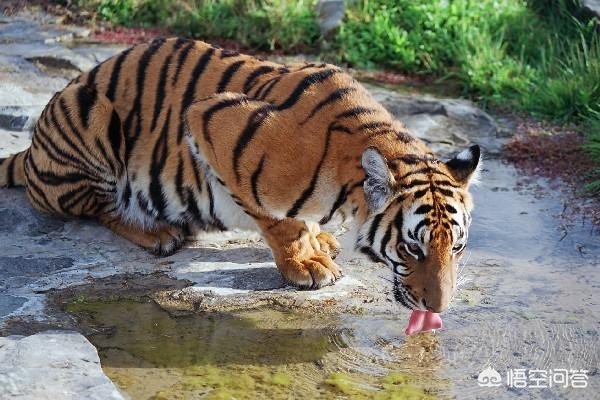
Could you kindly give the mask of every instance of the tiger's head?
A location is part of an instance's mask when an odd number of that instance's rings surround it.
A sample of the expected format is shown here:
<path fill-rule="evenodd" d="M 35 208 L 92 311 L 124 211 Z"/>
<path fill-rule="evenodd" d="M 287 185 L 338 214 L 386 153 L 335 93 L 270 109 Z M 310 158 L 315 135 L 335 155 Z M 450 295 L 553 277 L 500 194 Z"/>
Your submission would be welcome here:
<path fill-rule="evenodd" d="M 429 155 L 407 155 L 396 159 L 388 160 L 373 146 L 363 152 L 362 165 L 365 173 L 364 192 L 369 212 L 364 224 L 360 227 L 355 248 L 375 261 L 383 262 L 393 269 L 394 296 L 397 301 L 409 309 L 436 312 L 441 312 L 448 307 L 456 287 L 457 265 L 465 250 L 473 205 L 468 188 L 476 172 L 480 157 L 480 148 L 476 145 L 463 151 L 449 161 L 443 162 Z"/>

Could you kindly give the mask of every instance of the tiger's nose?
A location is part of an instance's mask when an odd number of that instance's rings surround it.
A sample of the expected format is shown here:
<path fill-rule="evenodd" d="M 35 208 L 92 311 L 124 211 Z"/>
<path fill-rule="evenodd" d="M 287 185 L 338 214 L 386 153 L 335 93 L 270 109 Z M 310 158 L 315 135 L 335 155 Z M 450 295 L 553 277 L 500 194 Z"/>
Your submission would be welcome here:
<path fill-rule="evenodd" d="M 451 293 L 445 293 L 448 291 L 439 291 L 441 290 L 433 291 L 424 289 L 422 302 L 426 309 L 434 313 L 439 313 L 447 309 L 450 303 L 451 297 Z"/>

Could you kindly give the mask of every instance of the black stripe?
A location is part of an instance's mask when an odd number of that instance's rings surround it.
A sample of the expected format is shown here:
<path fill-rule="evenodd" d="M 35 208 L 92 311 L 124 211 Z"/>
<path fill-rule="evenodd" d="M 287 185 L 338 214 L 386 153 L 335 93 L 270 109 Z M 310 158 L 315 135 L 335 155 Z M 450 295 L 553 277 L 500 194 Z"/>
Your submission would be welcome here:
<path fill-rule="evenodd" d="M 456 214 L 457 212 L 457 211 L 452 205 L 448 204 L 446 204 L 445 207 L 448 212 L 452 214 Z"/>
<path fill-rule="evenodd" d="M 329 213 L 325 217 L 320 220 L 319 224 L 325 224 L 330 221 L 333 216 L 338 209 L 347 201 L 348 191 L 348 183 L 343 185 Z"/>
<path fill-rule="evenodd" d="M 410 143 L 415 141 L 415 138 L 409 134 L 405 132 L 396 132 L 396 136 L 398 140 L 406 144 Z"/>
<path fill-rule="evenodd" d="M 136 197 L 140 209 L 141 209 L 151 216 L 155 216 L 155 211 L 150 205 L 148 200 L 141 191 L 137 193 Z"/>
<path fill-rule="evenodd" d="M 99 149 L 102 156 L 106 161 L 108 163 L 110 167 L 113 172 L 112 176 L 116 177 L 116 172 L 118 169 L 117 165 L 115 165 L 114 160 L 112 157 L 110 157 L 104 145 L 101 141 L 100 138 L 96 137 L 95 140 L 95 144 L 98 149 Z"/>
<path fill-rule="evenodd" d="M 370 246 L 373 246 L 377 230 L 379 226 L 384 215 L 385 214 L 381 213 L 379 214 L 378 214 L 374 217 L 369 230 L 368 239 Z"/>
<path fill-rule="evenodd" d="M 258 88 L 252 97 L 257 99 L 261 99 L 261 94 L 265 89 L 266 88 L 271 86 L 278 82 L 282 77 L 281 76 L 277 76 L 272 78 L 271 78 L 266 81 L 261 85 Z M 270 88 L 269 91 L 271 90 Z"/>
<path fill-rule="evenodd" d="M 270 66 L 261 66 L 248 75 L 244 83 L 243 88 L 243 93 L 248 93 L 252 88 L 258 81 L 258 78 L 262 75 L 272 72 L 274 68 Z"/>
<path fill-rule="evenodd" d="M 408 172 L 403 175 L 396 178 L 397 181 L 401 181 L 405 180 L 408 176 L 424 173 L 431 173 L 432 171 L 430 167 L 425 167 L 412 171 Z M 401 159 L 396 159 L 396 160 L 400 161 L 405 162 Z"/>
<path fill-rule="evenodd" d="M 90 180 L 88 176 L 80 173 L 65 173 L 58 175 L 51 171 L 42 171 L 38 169 L 34 162 L 30 162 L 31 168 L 32 166 L 32 171 L 40 181 L 50 186 L 59 186 L 65 184 L 71 184 L 80 182 Z"/>
<path fill-rule="evenodd" d="M 182 205 L 186 205 L 186 200 L 184 196 L 183 180 L 184 172 L 184 166 L 182 156 L 180 152 L 179 154 L 178 161 L 178 165 L 175 178 L 175 185 L 178 196 Z"/>
<path fill-rule="evenodd" d="M 364 254 L 372 261 L 378 263 L 384 263 L 384 262 L 371 248 L 367 247 L 360 247 L 359 251 Z"/>
<path fill-rule="evenodd" d="M 133 49 L 133 47 L 124 51 L 117 57 L 115 61 L 106 93 L 106 97 L 112 102 L 114 102 L 116 91 L 119 81 L 119 77 L 122 66 L 125 60 L 128 55 Z"/>
<path fill-rule="evenodd" d="M 425 226 L 427 226 L 430 224 L 430 220 L 428 218 L 424 218 L 417 224 L 414 230 L 414 234 L 415 236 L 419 234 L 419 230 Z"/>
<path fill-rule="evenodd" d="M 338 128 L 334 121 L 330 126 L 327 132 L 326 140 L 323 153 L 314 173 L 309 185 L 303 192 L 293 205 L 291 209 L 286 213 L 287 217 L 293 218 L 298 215 L 298 214 L 305 203 L 311 196 L 315 189 L 320 175 L 320 171 L 323 165 L 328 154 L 331 139 L 333 131 L 340 131 L 350 133 L 349 129 L 347 132 Z"/>
<path fill-rule="evenodd" d="M 90 186 L 84 189 L 84 185 L 77 187 L 62 194 L 57 200 L 62 211 L 69 214 L 73 207 L 83 200 L 87 196 L 93 193 L 94 189 Z"/>
<path fill-rule="evenodd" d="M 209 48 L 200 58 L 196 64 L 187 83 L 186 90 L 183 97 L 181 109 L 181 115 L 178 132 L 177 143 L 179 144 L 183 138 L 184 134 L 184 119 L 185 113 L 194 100 L 196 86 L 213 55 L 215 50 L 214 48 Z"/>
<path fill-rule="evenodd" d="M 123 137 L 120 118 L 115 110 L 112 110 L 111 118 L 108 129 L 108 139 L 113 153 L 114 159 L 118 162 L 121 167 L 119 171 L 114 172 L 119 173 L 125 169 L 124 160 L 121 159 L 121 149 Z"/>
<path fill-rule="evenodd" d="M 389 122 L 378 121 L 374 121 L 372 122 L 364 123 L 358 127 L 358 130 L 371 130 L 383 127 L 389 127 L 391 126 Z"/>
<path fill-rule="evenodd" d="M 376 112 L 377 110 L 360 106 L 356 107 L 354 107 L 339 114 L 334 117 L 337 119 L 355 117 L 366 114 L 372 114 Z"/>
<path fill-rule="evenodd" d="M 208 144 L 212 146 L 212 141 L 209 134 L 209 124 L 214 114 L 226 108 L 236 106 L 248 101 L 247 97 L 242 95 L 241 96 L 225 100 L 222 101 L 212 106 L 204 112 L 203 117 L 203 133 L 204 139 Z"/>
<path fill-rule="evenodd" d="M 235 74 L 246 61 L 238 61 L 228 66 L 222 75 L 219 83 L 218 83 L 216 92 L 219 93 L 226 91 L 227 86 Z"/>
<path fill-rule="evenodd" d="M 435 179 L 434 184 L 441 186 L 449 186 L 453 188 L 460 188 L 463 186 L 452 183 L 448 180 L 436 180 Z"/>
<path fill-rule="evenodd" d="M 398 232 L 398 233 L 397 241 L 399 241 L 397 242 L 404 241 L 402 234 L 403 220 L 403 211 L 401 207 L 400 208 L 394 220 L 394 225 Z M 409 234 L 410 236 L 410 232 L 409 230 Z"/>
<path fill-rule="evenodd" d="M 415 200 L 420 198 L 424 196 L 429 190 L 429 188 L 425 188 L 414 192 L 414 198 Z"/>
<path fill-rule="evenodd" d="M 63 164 L 67 164 L 75 169 L 83 171 L 90 175 L 98 175 L 94 171 L 89 169 L 85 164 L 81 164 L 79 160 L 75 158 L 71 152 L 65 152 L 58 148 L 55 142 L 48 138 L 46 133 L 42 129 L 40 124 L 38 123 L 35 128 L 35 132 L 33 137 L 32 146 L 36 148 L 40 146 L 49 159 L 60 165 Z M 62 156 L 62 159 L 58 158 Z"/>
<path fill-rule="evenodd" d="M 380 250 L 380 254 L 384 257 L 388 259 L 386 248 L 391 238 L 392 230 L 392 224 L 389 224 L 383 237 L 381 243 Z M 394 261 L 390 259 L 390 261 L 392 261 L 393 262 Z"/>
<path fill-rule="evenodd" d="M 169 108 L 161 132 L 161 134 L 154 147 L 150 169 L 150 177 L 151 181 L 149 187 L 149 194 L 153 205 L 158 213 L 159 216 L 163 214 L 166 204 L 165 196 L 162 189 L 161 176 L 163 170 L 168 156 L 168 147 L 167 143 L 168 137 L 168 130 L 171 118 L 171 108 Z"/>
<path fill-rule="evenodd" d="M 223 231 L 227 230 L 227 228 L 220 219 L 216 216 L 214 208 L 214 201 L 212 189 L 210 182 L 207 181 L 206 184 L 209 200 L 209 212 L 211 219 L 211 225 L 212 225 L 216 228 L 221 231 Z"/>
<path fill-rule="evenodd" d="M 445 196 L 453 198 L 454 197 L 454 193 L 450 190 L 442 188 L 436 187 L 435 190 L 436 191 L 440 193 Z"/>
<path fill-rule="evenodd" d="M 256 202 L 259 207 L 263 207 L 258 193 L 258 181 L 263 170 L 263 168 L 265 160 L 265 156 L 263 153 L 263 155 L 257 167 L 257 168 L 252 175 L 251 180 L 252 193 Z"/>
<path fill-rule="evenodd" d="M 102 64 L 95 66 L 92 70 L 89 71 L 88 76 L 87 83 L 86 81 L 86 86 L 93 88 L 95 88 L 96 84 L 96 76 Z"/>
<path fill-rule="evenodd" d="M 198 161 L 196 158 L 192 153 L 191 148 L 188 153 L 191 158 L 192 171 L 194 176 L 196 187 L 198 193 L 202 193 L 203 189 L 202 188 L 202 182 L 200 176 L 200 164 L 199 166 Z"/>
<path fill-rule="evenodd" d="M 16 157 L 16 155 L 10 159 L 6 171 L 6 177 L 7 181 L 6 183 L 6 187 L 10 188 L 14 186 L 14 168 Z"/>
<path fill-rule="evenodd" d="M 158 85 L 156 91 L 155 102 L 150 131 L 151 133 L 155 130 L 159 115 L 160 115 L 163 103 L 166 96 L 166 84 L 168 71 L 173 54 L 172 52 L 166 59 L 161 69 L 160 74 Z"/>
<path fill-rule="evenodd" d="M 96 91 L 88 89 L 86 86 L 81 86 L 77 92 L 77 100 L 82 124 L 85 129 L 87 129 L 89 125 L 89 115 L 96 101 L 97 95 Z"/>
<path fill-rule="evenodd" d="M 318 112 L 324 107 L 337 101 L 341 99 L 348 94 L 356 90 L 356 88 L 352 87 L 346 88 L 340 88 L 331 93 L 328 97 L 317 104 L 310 113 L 300 125 L 304 124 L 314 116 Z"/>
<path fill-rule="evenodd" d="M 256 95 L 259 100 L 265 100 L 267 96 L 268 96 L 275 86 L 281 79 L 281 77 L 277 77 L 277 78 L 270 81 L 264 88 L 264 92 L 261 88 L 260 95 Z"/>
<path fill-rule="evenodd" d="M 426 214 L 430 212 L 433 208 L 433 206 L 428 204 L 425 204 L 420 206 L 415 210 L 415 214 Z"/>
<path fill-rule="evenodd" d="M 134 104 L 127 117 L 124 122 L 124 129 L 126 140 L 126 160 L 128 160 L 132 149 L 140 135 L 141 131 L 141 125 L 142 121 L 141 114 L 141 104 L 144 97 L 144 93 L 146 77 L 146 71 L 154 55 L 161 47 L 165 40 L 163 39 L 157 39 L 150 43 L 148 47 L 141 56 L 138 61 L 138 65 L 136 79 L 136 91 L 134 97 Z M 132 132 L 132 125 L 135 117 L 136 121 L 135 132 Z"/>
<path fill-rule="evenodd" d="M 172 78 L 172 85 L 176 85 L 175 84 L 178 79 L 181 70 L 186 61 L 190 51 L 194 46 L 194 42 L 190 42 L 187 46 L 183 48 L 179 54 L 175 71 Z"/>
<path fill-rule="evenodd" d="M 296 104 L 302 95 L 302 94 L 306 92 L 310 86 L 320 83 L 326 80 L 333 75 L 338 72 L 338 70 L 330 69 L 326 69 L 305 77 L 296 87 L 289 97 L 279 106 L 279 110 L 284 110 L 290 108 Z"/>
<path fill-rule="evenodd" d="M 238 184 L 240 179 L 239 164 L 241 156 L 246 147 L 250 142 L 259 128 L 270 115 L 275 107 L 269 104 L 259 108 L 252 113 L 249 118 L 245 128 L 242 132 L 237 142 L 233 152 L 233 158 L 232 162 Z"/>
<path fill-rule="evenodd" d="M 127 208 L 129 207 L 130 200 L 132 192 L 131 190 L 131 186 L 129 181 L 127 181 L 125 186 L 124 191 L 122 194 L 122 200 L 124 204 L 124 207 Z"/>
<path fill-rule="evenodd" d="M 202 214 L 198 207 L 196 198 L 191 188 L 187 188 L 187 211 L 192 217 L 195 222 L 202 224 L 205 224 L 202 218 Z"/>
<path fill-rule="evenodd" d="M 54 207 L 51 205 L 48 199 L 43 190 L 40 189 L 34 181 L 33 179 L 28 179 L 27 185 L 28 189 L 33 189 L 34 192 L 42 199 L 43 203 L 43 204 L 39 203 L 39 202 L 36 198 L 36 202 L 37 202 L 39 207 L 42 208 L 46 209 L 46 211 L 50 212 L 54 211 Z M 32 165 L 32 161 L 30 157 L 28 165 Z M 33 196 L 30 197 L 33 199 Z"/>
<path fill-rule="evenodd" d="M 65 103 L 64 98 L 60 98 L 58 106 L 66 122 L 73 137 L 77 138 L 81 145 L 82 146 L 77 146 L 65 132 L 60 128 L 65 124 L 59 124 L 56 115 L 55 106 L 50 110 L 49 115 L 50 123 L 44 121 L 49 128 L 51 124 L 55 132 L 58 133 L 61 138 L 80 158 L 76 160 L 74 158 L 73 160 L 86 165 L 90 170 L 105 173 L 106 171 L 104 167 L 95 155 L 93 155 L 89 148 L 82 138 L 78 129 L 74 125 Z M 100 165 L 93 164 L 90 159 L 92 159 L 100 164 Z M 83 154 L 82 149 L 86 149 L 89 154 Z M 53 140 L 49 137 L 47 137 L 49 141 Z"/>

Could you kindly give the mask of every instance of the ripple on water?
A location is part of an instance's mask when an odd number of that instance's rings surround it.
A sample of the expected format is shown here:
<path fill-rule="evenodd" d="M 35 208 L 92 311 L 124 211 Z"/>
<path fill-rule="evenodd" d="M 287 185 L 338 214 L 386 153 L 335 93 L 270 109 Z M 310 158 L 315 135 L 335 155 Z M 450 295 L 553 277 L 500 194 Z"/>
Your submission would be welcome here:
<path fill-rule="evenodd" d="M 98 349 L 104 371 L 124 391 L 135 399 L 188 398 L 207 396 L 211 398 L 287 398 L 291 397 L 314 398 L 333 398 L 348 396 L 354 398 L 407 398 L 424 399 L 443 396 L 450 391 L 447 379 L 436 377 L 435 372 L 440 365 L 436 337 L 432 335 L 421 335 L 405 341 L 396 321 L 388 318 L 328 317 L 269 310 L 254 310 L 237 313 L 221 313 L 174 318 L 151 302 L 118 301 L 112 302 L 80 302 L 68 304 L 66 309 L 77 315 L 82 329 Z"/>

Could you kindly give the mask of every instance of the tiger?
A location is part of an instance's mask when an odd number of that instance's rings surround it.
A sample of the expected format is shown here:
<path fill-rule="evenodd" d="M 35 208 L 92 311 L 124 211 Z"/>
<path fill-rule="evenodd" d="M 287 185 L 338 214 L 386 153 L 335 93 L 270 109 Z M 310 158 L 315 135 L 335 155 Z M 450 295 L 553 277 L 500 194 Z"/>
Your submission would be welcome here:
<path fill-rule="evenodd" d="M 64 218 L 79 217 L 94 220 L 121 236 L 159 256 L 168 256 L 182 247 L 189 236 L 204 230 L 257 230 L 270 248 L 277 268 L 288 283 L 304 289 L 316 289 L 335 283 L 342 275 L 342 269 L 334 260 L 341 248 L 336 236 L 320 228 L 335 219 L 345 221 L 352 249 L 393 270 L 393 298 L 406 308 L 437 313 L 447 308 L 456 286 L 456 266 L 466 247 L 473 203 L 468 189 L 479 164 L 480 148 L 473 144 L 448 161 L 442 161 L 368 93 L 367 89 L 341 68 L 327 63 L 280 64 L 190 39 L 170 38 L 133 46 L 80 75 L 52 97 L 34 126 L 30 148 L 0 161 L 0 185 L 6 187 L 25 186 L 29 202 L 38 210 Z"/>

